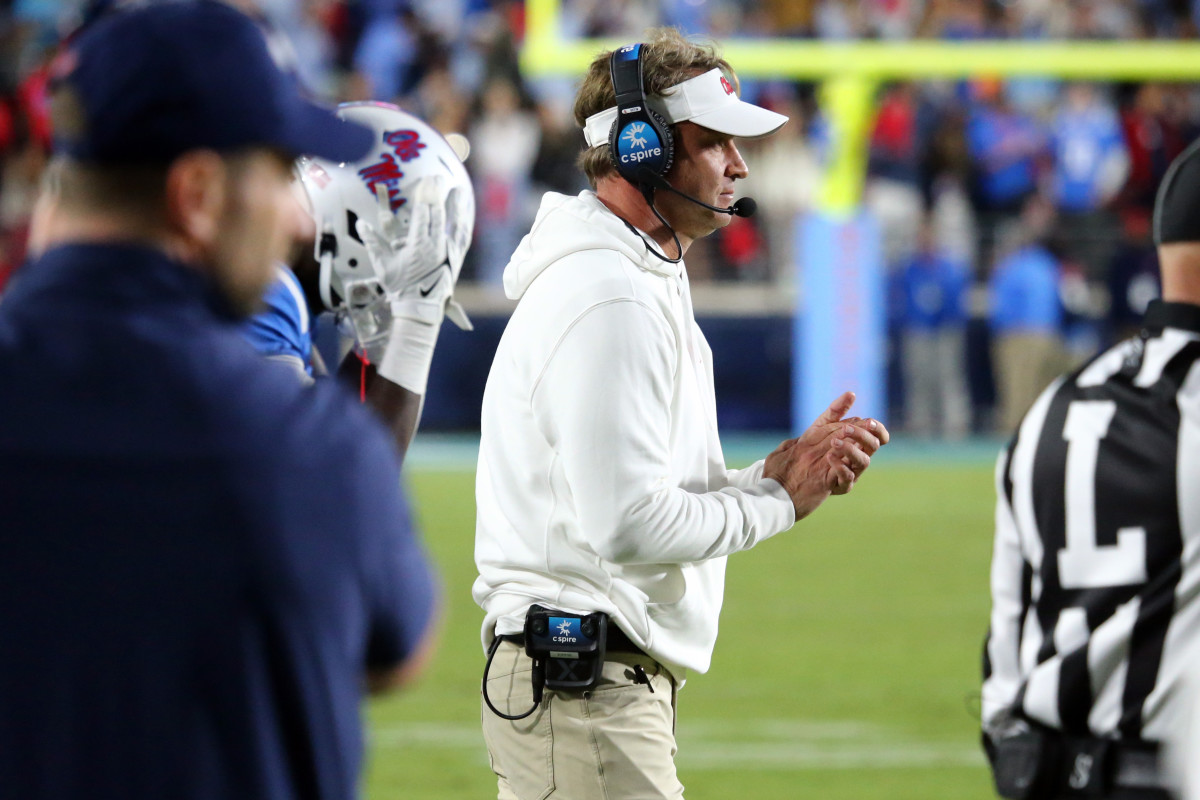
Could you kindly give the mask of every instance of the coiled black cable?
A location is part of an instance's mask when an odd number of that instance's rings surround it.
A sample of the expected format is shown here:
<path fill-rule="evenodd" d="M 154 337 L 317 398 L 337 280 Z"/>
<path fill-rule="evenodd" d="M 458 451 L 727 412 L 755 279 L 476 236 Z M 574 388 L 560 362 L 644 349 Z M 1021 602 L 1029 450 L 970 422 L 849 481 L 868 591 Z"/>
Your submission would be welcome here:
<path fill-rule="evenodd" d="M 526 718 L 533 714 L 541 704 L 545 677 L 544 666 L 540 660 L 534 659 L 531 673 L 533 697 L 533 706 L 523 714 L 517 715 L 510 715 L 499 711 L 493 704 L 489 697 L 487 687 L 488 675 L 496 652 L 502 640 L 500 636 L 495 636 L 489 650 L 482 681 L 481 689 L 484 701 L 488 708 L 499 717 L 507 720 L 514 721 Z"/>

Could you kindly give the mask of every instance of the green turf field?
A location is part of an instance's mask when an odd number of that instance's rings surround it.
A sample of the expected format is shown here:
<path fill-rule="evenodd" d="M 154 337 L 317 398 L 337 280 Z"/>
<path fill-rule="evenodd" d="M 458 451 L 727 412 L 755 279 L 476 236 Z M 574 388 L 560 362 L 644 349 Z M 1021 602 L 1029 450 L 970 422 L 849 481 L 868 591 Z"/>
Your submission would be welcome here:
<path fill-rule="evenodd" d="M 819 798 L 823 800 L 983 800 L 994 797 L 977 743 L 978 674 L 988 606 L 992 489 L 988 448 L 975 448 L 966 457 L 902 447 L 883 453 L 851 496 L 835 498 L 792 530 L 730 560 L 725 610 L 711 671 L 691 678 L 679 696 L 679 769 L 689 800 L 729 800 L 733 798 Z M 425 538 L 443 577 L 447 610 L 441 646 L 432 668 L 415 688 L 369 705 L 370 759 L 367 784 L 369 800 L 495 798 L 495 788 L 480 735 L 478 688 L 483 659 L 477 633 L 481 614 L 470 598 L 474 520 L 473 472 L 436 459 L 414 459 L 409 476 Z"/>

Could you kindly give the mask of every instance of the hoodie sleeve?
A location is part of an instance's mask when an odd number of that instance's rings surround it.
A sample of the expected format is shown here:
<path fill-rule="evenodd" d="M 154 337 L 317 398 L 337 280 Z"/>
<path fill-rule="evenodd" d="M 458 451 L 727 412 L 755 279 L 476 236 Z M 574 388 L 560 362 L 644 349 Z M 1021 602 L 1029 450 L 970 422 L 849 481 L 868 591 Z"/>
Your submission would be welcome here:
<path fill-rule="evenodd" d="M 730 469 L 726 471 L 726 479 L 727 485 L 743 489 L 750 488 L 759 483 L 763 480 L 763 472 L 765 465 L 765 459 L 761 459 L 750 466 L 743 469 Z"/>
<path fill-rule="evenodd" d="M 672 484 L 670 463 L 671 401 L 677 354 L 673 331 L 654 311 L 634 299 L 617 299 L 593 306 L 577 319 L 559 341 L 533 390 L 532 411 L 538 425 L 560 459 L 584 536 L 599 557 L 616 564 L 683 563 L 702 561 L 744 550 L 794 524 L 794 510 L 780 484 L 770 480 L 742 481 L 714 492 L 696 493 Z"/>

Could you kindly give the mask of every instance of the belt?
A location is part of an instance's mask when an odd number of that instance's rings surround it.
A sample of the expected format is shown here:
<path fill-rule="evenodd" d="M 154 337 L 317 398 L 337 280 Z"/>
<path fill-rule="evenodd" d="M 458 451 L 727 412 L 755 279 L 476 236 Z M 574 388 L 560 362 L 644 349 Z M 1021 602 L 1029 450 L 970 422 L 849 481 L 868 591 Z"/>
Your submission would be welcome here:
<path fill-rule="evenodd" d="M 1157 745 L 1150 742 L 1132 742 L 1068 736 L 1063 738 L 1062 781 L 1064 788 L 1082 790 L 1091 784 L 1093 780 L 1107 773 L 1112 786 L 1125 788 L 1161 790 L 1166 787 L 1160 773 Z"/>
<path fill-rule="evenodd" d="M 1113 780 L 1115 785 L 1132 788 L 1165 788 L 1161 779 L 1157 754 L 1153 752 L 1124 749 L 1118 749 L 1116 756 L 1116 761 Z"/>
<path fill-rule="evenodd" d="M 640 654 L 645 654 L 643 650 L 634 643 L 619 627 L 610 624 L 607 628 L 606 635 L 606 651 Z M 523 634 L 499 635 L 500 641 L 513 643 L 523 648 L 525 644 L 525 638 Z"/>

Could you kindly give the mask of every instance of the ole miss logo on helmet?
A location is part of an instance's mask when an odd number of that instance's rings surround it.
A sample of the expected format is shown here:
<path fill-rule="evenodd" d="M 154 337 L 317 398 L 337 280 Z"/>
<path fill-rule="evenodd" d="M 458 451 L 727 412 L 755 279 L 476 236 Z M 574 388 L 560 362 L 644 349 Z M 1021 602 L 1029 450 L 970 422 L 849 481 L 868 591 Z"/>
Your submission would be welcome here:
<path fill-rule="evenodd" d="M 383 153 L 378 161 L 357 171 L 370 192 L 375 193 L 377 184 L 386 187 L 390 210 L 395 211 L 405 204 L 406 199 L 399 194 L 399 184 L 404 174 L 397 162 L 406 163 L 420 156 L 420 151 L 427 146 L 420 140 L 420 133 L 410 130 L 400 130 L 383 133 L 383 142 L 393 149 L 393 153 Z"/>
<path fill-rule="evenodd" d="M 734 94 L 734 88 L 725 76 L 722 76 L 720 79 L 721 84 L 726 94 L 730 95 Z"/>
<path fill-rule="evenodd" d="M 392 147 L 402 162 L 407 163 L 420 155 L 419 151 L 427 146 L 421 140 L 418 132 L 411 130 L 399 130 L 385 133 L 383 138 L 386 143 Z"/>

